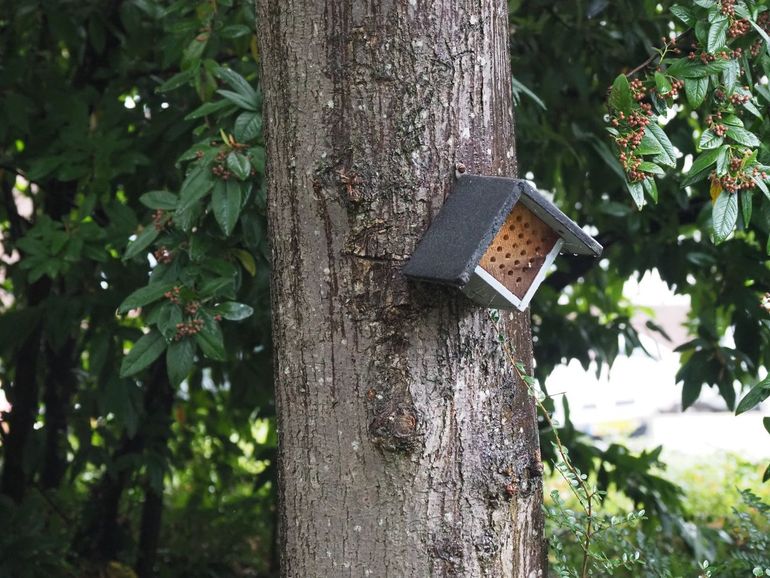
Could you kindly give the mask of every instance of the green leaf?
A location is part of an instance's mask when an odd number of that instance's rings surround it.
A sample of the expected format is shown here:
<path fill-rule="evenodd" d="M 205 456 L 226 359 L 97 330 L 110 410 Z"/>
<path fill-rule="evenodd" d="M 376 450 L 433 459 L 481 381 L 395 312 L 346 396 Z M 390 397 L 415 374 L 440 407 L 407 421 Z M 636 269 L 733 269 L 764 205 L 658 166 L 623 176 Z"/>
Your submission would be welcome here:
<path fill-rule="evenodd" d="M 156 91 L 160 93 L 169 92 L 173 90 L 189 83 L 193 78 L 198 69 L 197 67 L 193 67 L 178 73 L 173 76 L 156 88 Z"/>
<path fill-rule="evenodd" d="M 739 415 L 757 406 L 770 396 L 770 378 L 769 376 L 752 387 L 739 403 L 735 413 Z"/>
<path fill-rule="evenodd" d="M 770 201 L 770 191 L 767 185 L 762 178 L 758 176 L 753 176 L 752 180 L 768 199 Z"/>
<path fill-rule="evenodd" d="M 233 151 L 227 157 L 227 166 L 229 170 L 241 180 L 244 180 L 250 176 L 251 170 L 251 164 L 248 158 L 240 153 Z"/>
<path fill-rule="evenodd" d="M 247 111 L 240 114 L 236 119 L 234 127 L 234 135 L 239 142 L 247 142 L 258 137 L 262 129 L 262 116 L 260 113 Z"/>
<path fill-rule="evenodd" d="M 227 100 L 220 100 L 215 102 L 208 102 L 203 104 L 192 112 L 185 116 L 185 120 L 192 120 L 206 116 L 232 106 L 231 102 Z"/>
<path fill-rule="evenodd" d="M 719 150 L 719 154 L 716 160 L 716 172 L 718 176 L 722 176 L 726 174 L 728 170 L 729 166 L 729 157 L 730 145 L 723 145 Z"/>
<path fill-rule="evenodd" d="M 217 76 L 228 84 L 233 90 L 247 101 L 254 110 L 258 110 L 261 104 L 261 101 L 258 93 L 245 78 L 230 68 L 222 67 L 217 67 L 214 72 Z"/>
<path fill-rule="evenodd" d="M 763 425 L 767 432 L 770 433 L 770 417 L 767 417 L 763 418 Z"/>
<path fill-rule="evenodd" d="M 761 145 L 760 141 L 754 134 L 743 128 L 728 125 L 727 135 L 736 142 L 745 146 L 755 148 Z"/>
<path fill-rule="evenodd" d="M 166 354 L 167 372 L 172 386 L 176 387 L 180 385 L 193 369 L 195 353 L 195 345 L 192 339 L 188 338 L 184 338 L 180 340 L 172 342 L 168 347 Z"/>
<path fill-rule="evenodd" d="M 702 388 L 702 382 L 698 381 L 685 381 L 683 385 L 682 394 L 682 411 L 686 410 L 689 407 L 698 399 Z"/>
<path fill-rule="evenodd" d="M 642 183 L 645 190 L 656 205 L 658 201 L 658 191 L 656 183 L 654 178 L 646 178 Z"/>
<path fill-rule="evenodd" d="M 675 61 L 668 67 L 667 72 L 669 76 L 673 76 L 684 79 L 691 78 L 703 78 L 714 74 L 721 73 L 729 64 L 728 60 L 718 59 L 705 65 L 697 61 L 689 61 L 686 57 Z"/>
<path fill-rule="evenodd" d="M 213 360 L 222 361 L 226 359 L 223 336 L 219 324 L 208 316 L 203 316 L 204 324 L 200 332 L 195 335 L 195 341 L 205 356 Z"/>
<path fill-rule="evenodd" d="M 178 214 L 190 208 L 208 193 L 213 188 L 214 180 L 208 165 L 198 165 L 190 171 L 182 185 L 180 201 L 176 210 Z"/>
<path fill-rule="evenodd" d="M 126 377 L 137 373 L 151 364 L 161 355 L 166 348 L 166 342 L 163 336 L 155 330 L 152 330 L 137 341 L 127 355 L 123 359 L 120 370 L 120 377 Z"/>
<path fill-rule="evenodd" d="M 696 158 L 690 170 L 687 174 L 690 175 L 694 175 L 703 171 L 715 163 L 720 153 L 720 149 L 711 149 L 713 150 L 708 150 Z"/>
<path fill-rule="evenodd" d="M 529 88 L 517 79 L 512 77 L 512 91 L 514 98 L 514 104 L 518 105 L 519 93 L 522 93 L 527 96 L 544 111 L 547 110 L 545 103 Z"/>
<path fill-rule="evenodd" d="M 760 119 L 764 119 L 762 113 L 753 101 L 749 100 L 743 104 L 744 108 L 754 116 Z"/>
<path fill-rule="evenodd" d="M 159 190 L 157 191 L 151 191 L 142 195 L 139 200 L 143 204 L 150 209 L 171 210 L 176 209 L 179 200 L 176 194 L 167 191 Z"/>
<path fill-rule="evenodd" d="M 148 225 L 137 235 L 135 239 L 130 242 L 127 247 L 122 260 L 128 260 L 140 254 L 152 244 L 159 235 L 159 231 L 152 225 Z"/>
<path fill-rule="evenodd" d="M 708 52 L 713 54 L 719 49 L 724 47 L 727 39 L 727 32 L 729 25 L 727 18 L 722 18 L 717 20 L 710 26 L 708 34 L 707 47 Z"/>
<path fill-rule="evenodd" d="M 638 209 L 641 210 L 645 204 L 644 199 L 644 192 L 643 185 L 638 182 L 631 183 L 626 180 L 626 185 Z"/>
<path fill-rule="evenodd" d="M 699 108 L 704 101 L 708 90 L 709 82 L 709 77 L 705 77 L 701 78 L 684 78 L 685 91 L 688 102 L 692 108 Z"/>
<path fill-rule="evenodd" d="M 664 149 L 662 145 L 651 131 L 647 125 L 643 137 L 640 144 L 635 151 L 638 155 L 649 155 L 653 154 L 655 155 L 665 153 Z"/>
<path fill-rule="evenodd" d="M 161 305 L 157 318 L 156 323 L 158 329 L 168 341 L 173 339 L 177 332 L 177 325 L 183 321 L 183 314 L 180 306 L 167 300 L 167 302 Z"/>
<path fill-rule="evenodd" d="M 702 134 L 699 143 L 699 147 L 703 150 L 713 149 L 719 147 L 723 144 L 724 138 L 719 136 L 710 129 L 706 129 Z"/>
<path fill-rule="evenodd" d="M 669 80 L 660 72 L 656 71 L 654 74 L 655 81 L 657 90 L 660 95 L 664 96 L 672 91 L 672 86 Z"/>
<path fill-rule="evenodd" d="M 740 65 L 738 61 L 734 60 L 730 60 L 728 65 L 722 73 L 723 83 L 727 92 L 732 93 L 737 81 L 740 71 Z"/>
<path fill-rule="evenodd" d="M 751 221 L 753 205 L 751 192 L 746 190 L 740 191 L 740 201 L 743 220 L 744 226 L 747 228 Z"/>
<path fill-rule="evenodd" d="M 645 161 L 639 165 L 639 169 L 643 172 L 655 175 L 661 177 L 665 177 L 665 172 L 661 167 L 654 163 Z"/>
<path fill-rule="evenodd" d="M 215 218 L 226 236 L 230 236 L 237 223 L 240 213 L 242 196 L 241 191 L 241 184 L 233 180 L 226 181 L 217 181 L 214 187 L 212 197 L 212 207 Z"/>
<path fill-rule="evenodd" d="M 223 27 L 220 33 L 220 37 L 228 39 L 233 39 L 249 35 L 252 33 L 251 29 L 247 26 L 240 24 L 234 24 Z"/>
<path fill-rule="evenodd" d="M 768 465 L 763 475 L 762 481 L 765 483 L 770 480 L 770 465 Z"/>
<path fill-rule="evenodd" d="M 645 134 L 649 133 L 653 135 L 658 142 L 662 146 L 663 151 L 659 156 L 655 158 L 655 162 L 674 168 L 677 166 L 676 156 L 676 152 L 673 145 L 663 129 L 656 122 L 652 122 L 645 128 Z"/>
<path fill-rule="evenodd" d="M 222 89 L 220 89 L 216 92 L 226 99 L 240 108 L 250 111 L 258 112 L 258 107 L 244 96 L 236 92 Z"/>
<path fill-rule="evenodd" d="M 738 208 L 737 195 L 728 193 L 724 190 L 717 199 L 713 207 L 712 215 L 714 239 L 717 244 L 723 242 L 733 231 L 737 222 L 738 212 Z"/>
<path fill-rule="evenodd" d="M 692 27 L 695 21 L 695 19 L 691 11 L 683 6 L 677 5 L 672 5 L 669 9 L 672 14 L 684 23 L 687 27 Z"/>
<path fill-rule="evenodd" d="M 239 321 L 250 317 L 253 313 L 253 308 L 245 304 L 234 302 L 225 302 L 214 307 L 213 311 L 226 319 L 233 321 Z"/>
<path fill-rule="evenodd" d="M 634 101 L 629 82 L 627 77 L 623 74 L 617 76 L 612 86 L 608 103 L 611 109 L 619 112 L 630 113 L 634 105 Z"/>
<path fill-rule="evenodd" d="M 136 290 L 132 293 L 118 306 L 118 314 L 124 314 L 131 310 L 135 309 L 154 302 L 161 298 L 165 293 L 174 287 L 174 283 L 154 283 Z"/>

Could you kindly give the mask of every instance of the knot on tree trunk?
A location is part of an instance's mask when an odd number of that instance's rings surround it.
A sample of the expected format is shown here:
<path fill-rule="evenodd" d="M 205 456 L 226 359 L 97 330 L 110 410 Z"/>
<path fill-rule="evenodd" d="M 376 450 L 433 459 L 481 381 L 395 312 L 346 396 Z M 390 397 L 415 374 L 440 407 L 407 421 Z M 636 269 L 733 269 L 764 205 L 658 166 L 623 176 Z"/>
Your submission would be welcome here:
<path fill-rule="evenodd" d="M 401 402 L 390 404 L 386 408 L 375 415 L 370 424 L 369 431 L 372 441 L 382 449 L 390 451 L 410 452 L 418 446 L 422 437 L 420 433 L 420 422 L 417 411 L 410 403 Z"/>

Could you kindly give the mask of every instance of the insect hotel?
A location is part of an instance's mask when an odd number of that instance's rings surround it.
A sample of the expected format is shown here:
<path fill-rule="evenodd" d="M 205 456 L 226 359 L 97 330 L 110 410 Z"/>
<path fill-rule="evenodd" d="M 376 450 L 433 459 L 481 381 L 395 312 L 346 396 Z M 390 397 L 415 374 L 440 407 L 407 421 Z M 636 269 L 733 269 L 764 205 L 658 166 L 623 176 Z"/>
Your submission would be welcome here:
<path fill-rule="evenodd" d="M 449 196 L 404 269 L 404 275 L 417 280 L 455 286 L 478 304 L 489 308 L 525 310 L 559 252 L 599 257 L 602 246 L 524 180 L 500 177 L 464 175 L 458 178 Z"/>

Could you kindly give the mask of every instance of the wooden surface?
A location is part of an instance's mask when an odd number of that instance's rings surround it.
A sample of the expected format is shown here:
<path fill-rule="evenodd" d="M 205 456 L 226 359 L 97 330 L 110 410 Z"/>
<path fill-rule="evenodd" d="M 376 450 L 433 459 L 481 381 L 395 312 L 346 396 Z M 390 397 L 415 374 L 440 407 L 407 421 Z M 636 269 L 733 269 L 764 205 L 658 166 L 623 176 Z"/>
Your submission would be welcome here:
<path fill-rule="evenodd" d="M 554 231 L 520 202 L 513 209 L 481 260 L 480 265 L 521 300 L 525 296 L 548 254 L 554 246 L 559 237 Z"/>

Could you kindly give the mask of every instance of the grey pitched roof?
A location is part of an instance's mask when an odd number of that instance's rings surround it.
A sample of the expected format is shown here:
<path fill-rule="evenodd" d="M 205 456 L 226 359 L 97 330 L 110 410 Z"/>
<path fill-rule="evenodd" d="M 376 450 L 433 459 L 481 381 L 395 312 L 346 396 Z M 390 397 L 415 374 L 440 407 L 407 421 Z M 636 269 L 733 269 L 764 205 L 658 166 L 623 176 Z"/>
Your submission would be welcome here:
<path fill-rule="evenodd" d="M 563 252 L 600 256 L 602 249 L 601 245 L 583 231 L 579 226 L 539 193 L 524 180 L 502 177 L 463 175 L 457 179 L 452 191 L 402 272 L 409 277 L 461 287 L 468 283 L 476 267 L 515 204 L 521 202 L 542 220 L 556 231 L 564 240 Z"/>

